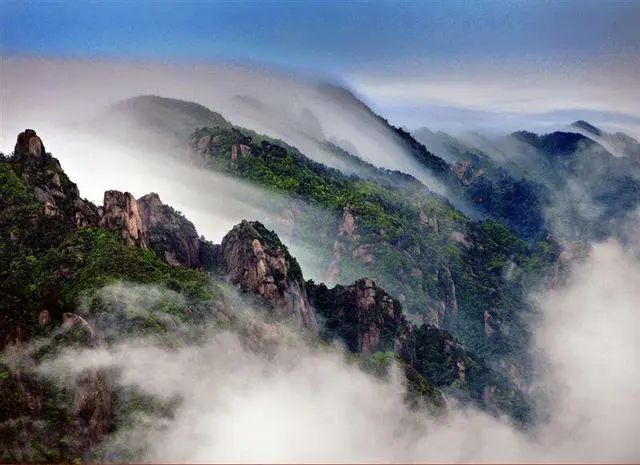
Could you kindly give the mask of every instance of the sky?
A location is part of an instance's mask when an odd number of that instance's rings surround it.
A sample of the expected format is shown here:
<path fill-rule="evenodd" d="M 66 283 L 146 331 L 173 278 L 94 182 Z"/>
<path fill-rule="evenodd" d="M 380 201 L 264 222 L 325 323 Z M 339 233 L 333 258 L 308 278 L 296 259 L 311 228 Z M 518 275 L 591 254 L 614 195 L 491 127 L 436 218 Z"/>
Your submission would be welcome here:
<path fill-rule="evenodd" d="M 422 121 L 458 121 L 463 124 L 521 113 L 545 114 L 561 110 L 586 110 L 598 112 L 597 117 L 617 121 L 640 116 L 640 87 L 637 77 L 640 67 L 640 3 L 632 1 L 488 2 L 447 1 L 345 2 L 324 1 L 252 2 L 117 2 L 17 2 L 0 0 L 2 55 L 172 62 L 231 62 L 270 66 L 343 82 L 395 122 L 416 126 Z"/>

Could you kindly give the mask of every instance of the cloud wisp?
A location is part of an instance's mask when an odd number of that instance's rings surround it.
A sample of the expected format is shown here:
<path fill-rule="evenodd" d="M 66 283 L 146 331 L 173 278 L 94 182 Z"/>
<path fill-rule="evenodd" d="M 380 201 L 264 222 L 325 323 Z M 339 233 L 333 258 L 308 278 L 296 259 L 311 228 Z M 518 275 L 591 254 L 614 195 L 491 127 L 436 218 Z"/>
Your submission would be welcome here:
<path fill-rule="evenodd" d="M 474 409 L 451 406 L 444 417 L 433 417 L 423 411 L 409 410 L 404 403 L 402 379 L 393 370 L 389 379 L 380 380 L 362 372 L 334 348 L 311 348 L 295 337 L 278 339 L 270 351 L 251 351 L 237 332 L 213 331 L 204 344 L 170 350 L 138 340 L 103 349 L 69 352 L 44 368 L 46 374 L 79 372 L 90 366 L 117 368 L 119 385 L 132 386 L 163 399 L 180 399 L 173 418 L 160 422 L 139 422 L 131 432 L 113 439 L 112 447 L 128 447 L 125 436 L 145 445 L 142 459 L 149 461 L 300 462 L 420 462 L 607 461 L 634 462 L 640 458 L 640 447 L 634 436 L 640 424 L 636 413 L 640 407 L 640 396 L 636 388 L 640 378 L 640 314 L 636 311 L 640 296 L 640 265 L 616 241 L 594 245 L 589 260 L 575 267 L 566 286 L 538 296 L 536 300 L 543 315 L 533 348 L 542 365 L 535 388 L 544 393 L 549 418 L 527 433 L 514 428 L 506 421 Z"/>

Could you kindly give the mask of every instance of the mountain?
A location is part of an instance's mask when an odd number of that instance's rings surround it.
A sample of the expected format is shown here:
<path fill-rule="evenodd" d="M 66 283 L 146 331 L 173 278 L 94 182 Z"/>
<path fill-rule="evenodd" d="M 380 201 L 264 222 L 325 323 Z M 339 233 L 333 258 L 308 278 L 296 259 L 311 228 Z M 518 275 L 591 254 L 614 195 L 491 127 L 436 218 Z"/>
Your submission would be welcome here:
<path fill-rule="evenodd" d="M 508 163 L 502 166 L 481 150 L 466 144 L 445 133 L 434 133 L 426 128 L 421 128 L 412 135 L 406 135 L 407 139 L 414 136 L 418 142 L 411 144 L 420 153 L 428 151 L 427 146 L 436 150 L 450 161 L 450 168 L 456 179 L 448 182 L 453 192 L 468 201 L 481 211 L 509 227 L 520 237 L 529 241 L 543 239 L 548 232 L 544 216 L 544 210 L 548 193 L 543 186 L 522 176 L 520 170 L 513 170 L 513 163 Z"/>
<path fill-rule="evenodd" d="M 527 321 L 535 316 L 526 295 L 530 286 L 557 281 L 561 248 L 544 233 L 544 224 L 528 206 L 529 184 L 507 180 L 502 197 L 484 195 L 485 179 L 470 182 L 458 169 L 432 154 L 402 130 L 393 131 L 399 143 L 410 143 L 437 172 L 440 180 L 448 182 L 461 196 L 475 193 L 486 202 L 491 202 L 495 211 L 502 209 L 504 217 L 519 218 L 522 224 L 530 222 L 541 237 L 535 240 L 508 228 L 498 218 L 472 222 L 445 198 L 430 191 L 416 179 L 404 173 L 378 168 L 336 146 L 332 147 L 335 154 L 358 166 L 356 173 L 330 168 L 311 159 L 291 145 L 244 128 L 212 126 L 197 129 L 190 137 L 189 148 L 175 154 L 200 167 L 242 179 L 280 195 L 254 207 L 264 209 L 265 224 L 279 233 L 293 248 L 304 252 L 305 267 L 313 272 L 313 279 L 330 285 L 351 283 L 366 275 L 401 302 L 410 322 L 430 324 L 447 330 L 468 350 L 486 360 L 493 368 L 510 372 L 514 383 L 528 378 L 532 365 L 526 350 L 530 336 Z M 497 198 L 513 201 L 504 207 Z M 352 104 L 361 109 L 365 108 L 352 99 Z M 385 120 L 370 113 L 381 124 Z M 500 172 L 495 167 L 487 176 Z"/>
<path fill-rule="evenodd" d="M 640 162 L 640 142 L 628 135 L 622 132 L 608 133 L 583 120 L 579 120 L 571 123 L 571 128 L 592 139 L 602 145 L 615 155 L 619 157 L 625 157 Z"/>
<path fill-rule="evenodd" d="M 263 350 L 267 339 L 281 334 L 280 326 L 294 328 L 311 341 L 341 342 L 363 370 L 382 377 L 394 359 L 407 378 L 407 401 L 416 408 L 425 401 L 436 411 L 444 409 L 443 393 L 496 413 L 507 412 L 522 423 L 531 420 L 531 405 L 522 388 L 478 354 L 469 351 L 446 330 L 429 324 L 410 324 L 399 301 L 369 278 L 361 278 L 350 284 L 331 287 L 304 280 L 300 266 L 276 234 L 258 222 L 242 221 L 216 245 L 197 235 L 194 225 L 152 193 L 137 199 L 127 192 L 106 191 L 101 207 L 81 198 L 76 185 L 66 176 L 58 160 L 45 151 L 44 145 L 34 130 L 26 130 L 19 135 L 13 156 L 0 156 L 0 306 L 0 448 L 2 461 L 50 461 L 106 460 L 104 445 L 113 434 L 124 434 L 140 415 L 167 420 L 175 405 L 117 383 L 113 371 L 93 365 L 78 368 L 78 374 L 65 384 L 47 376 L 41 367 L 73 348 L 106 349 L 121 341 L 143 337 L 171 347 L 194 344 L 206 337 L 206 328 L 211 325 L 239 332 L 252 350 Z M 233 164 L 250 157 L 290 157 L 286 150 L 264 141 L 258 146 L 232 129 L 217 128 L 232 144 L 224 154 Z M 498 334 L 500 330 L 486 315 L 483 323 L 487 333 Z M 255 307 L 258 316 L 245 319 L 245 307 Z M 126 452 L 119 460 L 136 460 L 136 451 Z M 210 138 L 221 158 L 221 139 Z M 451 275 L 442 275 L 443 286 L 451 286 Z M 354 236 L 347 218 L 343 234 Z M 241 144 L 230 137 L 243 137 Z"/>
<path fill-rule="evenodd" d="M 424 133 L 426 142 L 447 153 L 440 157 L 403 129 L 395 128 L 348 92 L 332 87 L 326 91 L 368 117 L 445 188 L 446 197 L 432 192 L 416 178 L 401 172 L 379 168 L 343 148 L 346 144 L 327 140 L 314 115 L 306 111 L 305 138 L 323 146 L 344 167 L 337 169 L 315 161 L 290 143 L 222 122 L 202 125 L 193 131 L 188 126 L 175 133 L 175 155 L 200 167 L 244 180 L 279 195 L 253 206 L 263 211 L 262 222 L 302 255 L 314 281 L 325 281 L 333 292 L 298 283 L 292 293 L 285 293 L 276 276 L 269 283 L 252 282 L 247 289 L 270 296 L 273 305 L 285 305 L 289 319 L 318 327 L 318 334 L 327 341 L 342 340 L 352 350 L 363 350 L 374 341 L 385 341 L 375 352 L 399 348 L 397 330 L 405 325 L 396 316 L 395 306 L 382 297 L 373 301 L 380 333 L 360 327 L 370 321 L 348 310 L 372 292 L 361 277 L 366 276 L 403 307 L 407 323 L 447 332 L 465 352 L 483 364 L 485 372 L 504 376 L 500 409 L 519 419 L 532 417 L 531 402 L 523 394 L 532 375 L 532 361 L 527 350 L 531 336 L 530 321 L 536 318 L 527 293 L 534 286 L 556 286 L 570 263 L 585 254 L 587 240 L 608 236 L 624 220 L 639 200 L 634 160 L 617 158 L 598 143 L 580 134 L 560 131 L 540 135 L 524 131 L 501 137 L 476 136 L 459 140 L 445 133 Z M 195 237 L 193 230 L 151 248 L 169 260 L 172 243 L 187 243 Z M 188 247 L 184 255 L 175 254 L 174 263 L 194 262 L 197 247 Z M 475 382 L 471 397 L 479 399 L 486 382 Z M 461 212 L 461 203 L 475 211 L 471 217 Z M 406 363 L 417 350 L 407 349 L 402 358 Z M 422 368 L 430 381 L 441 376 Z M 179 116 L 183 103 L 178 102 L 174 111 Z M 438 341 L 426 331 L 424 340 Z M 519 392 L 506 401 L 505 392 Z M 310 317 L 309 308 L 314 308 L 315 323 Z M 244 105 L 260 106 L 260 102 L 251 101 Z M 157 127 L 174 125 L 155 121 Z M 340 286 L 354 286 L 339 292 Z M 439 365 L 438 374 L 447 371 Z"/>
<path fill-rule="evenodd" d="M 80 130 L 90 132 L 94 132 L 102 136 L 107 136 L 117 140 L 134 142 L 137 146 L 160 151 L 170 150 L 179 151 L 183 147 L 192 131 L 200 127 L 213 125 L 223 127 L 232 126 L 223 116 L 197 103 L 151 95 L 141 95 L 114 103 L 102 111 L 95 117 L 87 122 L 82 124 Z"/>
<path fill-rule="evenodd" d="M 454 171 L 467 186 L 467 194 L 475 198 L 475 203 L 481 205 L 488 203 L 493 216 L 508 225 L 523 238 L 550 233 L 563 242 L 602 239 L 620 231 L 619 226 L 640 203 L 640 164 L 631 157 L 615 157 L 610 149 L 605 133 L 586 122 L 576 122 L 571 126 L 580 132 L 559 131 L 540 135 L 526 131 L 519 131 L 507 136 L 490 138 L 474 135 L 462 141 L 444 133 L 434 133 L 426 129 L 416 131 L 415 136 L 429 145 L 443 149 L 454 162 Z"/>
<path fill-rule="evenodd" d="M 325 270 L 325 279 L 331 282 L 350 282 L 363 275 L 369 275 L 401 300 L 412 316 L 451 330 L 468 346 L 482 352 L 505 351 L 504 342 L 486 340 L 482 330 L 484 309 L 494 313 L 494 321 L 521 342 L 526 338 L 519 318 L 528 311 L 523 295 L 525 285 L 554 260 L 553 245 L 533 249 L 502 225 L 491 221 L 475 223 L 466 218 L 444 199 L 430 192 L 418 182 L 393 183 L 380 179 L 376 182 L 347 175 L 314 162 L 295 150 L 263 137 L 257 138 L 239 129 L 203 128 L 193 134 L 191 145 L 204 168 L 239 177 L 284 194 L 291 199 L 289 205 L 275 205 L 274 209 L 287 219 L 273 222 L 291 242 L 313 246 L 315 261 L 313 268 Z M 509 266 L 516 271 L 508 279 L 504 273 Z"/>
<path fill-rule="evenodd" d="M 353 170 L 335 169 L 315 161 L 291 144 L 244 128 L 212 126 L 197 128 L 188 138 L 188 147 L 176 154 L 205 169 L 235 177 L 280 195 L 272 200 L 265 195 L 263 223 L 291 246 L 314 281 L 346 287 L 366 276 L 400 302 L 411 325 L 427 324 L 448 332 L 467 353 L 486 364 L 487 370 L 505 375 L 505 383 L 525 392 L 534 372 L 528 348 L 532 336 L 530 322 L 537 317 L 527 295 L 532 288 L 557 285 L 571 262 L 585 255 L 589 240 L 603 238 L 616 231 L 640 200 L 634 161 L 616 157 L 600 144 L 578 133 L 559 131 L 547 135 L 524 131 L 497 137 L 476 135 L 464 138 L 435 134 L 447 154 L 440 156 L 403 129 L 394 127 L 371 111 L 370 117 L 392 134 L 393 139 L 445 187 L 446 196 L 435 194 L 414 177 L 399 172 L 377 168 L 336 142 L 323 141 L 336 157 L 348 160 Z M 334 322 L 335 315 L 355 319 L 347 310 L 320 314 L 327 326 L 319 332 L 326 340 L 346 339 L 351 347 L 365 347 L 372 335 Z M 532 415 L 528 398 L 515 398 L 502 409 L 522 418 Z M 353 293 L 340 294 L 319 293 L 323 300 L 315 301 L 319 315 L 325 299 L 347 308 Z M 369 111 L 351 95 L 339 94 L 358 110 Z M 477 216 L 463 214 L 461 202 L 473 209 Z M 316 293 L 307 290 L 308 302 Z M 396 320 L 380 318 L 384 325 Z M 323 135 L 314 129 L 313 138 Z"/>
<path fill-rule="evenodd" d="M 541 183 L 545 183 L 550 192 L 547 204 L 549 229 L 562 238 L 569 240 L 601 240 L 612 235 L 619 231 L 618 225 L 624 223 L 631 212 L 640 205 L 640 164 L 629 158 L 618 158 L 613 155 L 600 144 L 581 134 L 557 131 L 549 134 L 539 135 L 524 131 L 519 131 L 511 136 L 535 149 L 538 170 L 534 179 Z"/>
<path fill-rule="evenodd" d="M 189 133 L 199 127 L 211 125 L 225 127 L 229 127 L 230 123 L 221 115 L 197 103 L 151 95 L 143 95 L 121 101 L 112 105 L 106 112 L 117 117 L 124 117 L 127 124 L 133 123 L 138 127 L 153 129 L 158 133 L 178 136 Z"/>

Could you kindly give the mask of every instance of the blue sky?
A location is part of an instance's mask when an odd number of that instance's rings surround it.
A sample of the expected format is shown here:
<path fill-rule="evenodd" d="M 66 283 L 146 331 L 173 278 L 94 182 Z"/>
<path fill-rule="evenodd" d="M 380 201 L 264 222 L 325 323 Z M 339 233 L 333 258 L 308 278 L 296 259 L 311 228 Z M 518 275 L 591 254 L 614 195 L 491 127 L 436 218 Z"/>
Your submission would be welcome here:
<path fill-rule="evenodd" d="M 2 44 L 5 52 L 76 57 L 116 57 L 170 60 L 243 60 L 330 73 L 363 68 L 389 68 L 435 62 L 515 60 L 559 61 L 579 63 L 640 55 L 640 4 L 636 2 L 592 2 L 587 0 L 558 2 L 411 2 L 326 2 L 300 1 L 278 2 L 117 2 L 9 2 L 3 0 L 1 4 L 3 33 Z"/>

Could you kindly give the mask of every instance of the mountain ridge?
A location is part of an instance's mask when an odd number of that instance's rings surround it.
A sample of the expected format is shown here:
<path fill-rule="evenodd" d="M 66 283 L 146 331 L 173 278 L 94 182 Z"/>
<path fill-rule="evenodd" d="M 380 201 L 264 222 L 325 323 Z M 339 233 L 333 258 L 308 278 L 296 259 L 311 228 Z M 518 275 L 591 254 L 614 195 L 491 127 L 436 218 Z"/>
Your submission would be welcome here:
<path fill-rule="evenodd" d="M 18 350 L 20 358 L 36 364 L 68 347 L 104 347 L 124 338 L 141 335 L 176 341 L 191 336 L 179 329 L 190 325 L 196 330 L 209 319 L 235 324 L 233 299 L 224 299 L 226 279 L 244 293 L 257 297 L 256 304 L 272 314 L 314 334 L 319 330 L 310 315 L 321 315 L 324 320 L 321 335 L 328 342 L 338 338 L 373 371 L 388 366 L 387 352 L 397 359 L 408 381 L 409 400 L 425 399 L 437 409 L 445 407 L 440 389 L 496 412 L 508 409 L 507 398 L 521 391 L 470 354 L 444 330 L 426 324 L 416 328 L 405 320 L 400 303 L 366 277 L 350 285 L 331 288 L 304 280 L 300 268 L 277 236 L 259 223 L 241 222 L 217 246 L 198 237 L 191 223 L 174 210 L 162 204 L 156 193 L 135 199 L 131 194 L 108 190 L 100 208 L 83 200 L 54 157 L 47 153 L 35 131 L 28 130 L 21 134 L 13 156 L 0 158 L 1 187 L 0 234 L 2 293 L 13 297 L 3 301 L 0 335 L 4 355 L 0 367 L 0 389 L 4 413 L 0 417 L 4 460 L 52 461 L 91 460 L 101 442 L 139 409 L 155 415 L 166 410 L 149 399 L 136 408 L 127 404 L 130 394 L 114 386 L 108 371 L 90 367 L 68 387 L 51 383 L 27 367 L 16 365 L 5 357 L 9 348 Z M 133 293 L 142 291 L 134 285 L 164 285 L 168 294 L 156 303 L 148 316 L 129 314 L 103 293 L 123 280 Z M 272 331 L 253 322 L 246 330 L 253 341 Z M 207 251 L 195 260 L 194 241 Z M 38 429 L 43 420 L 47 429 Z M 437 380 L 435 385 L 426 376 Z"/>

